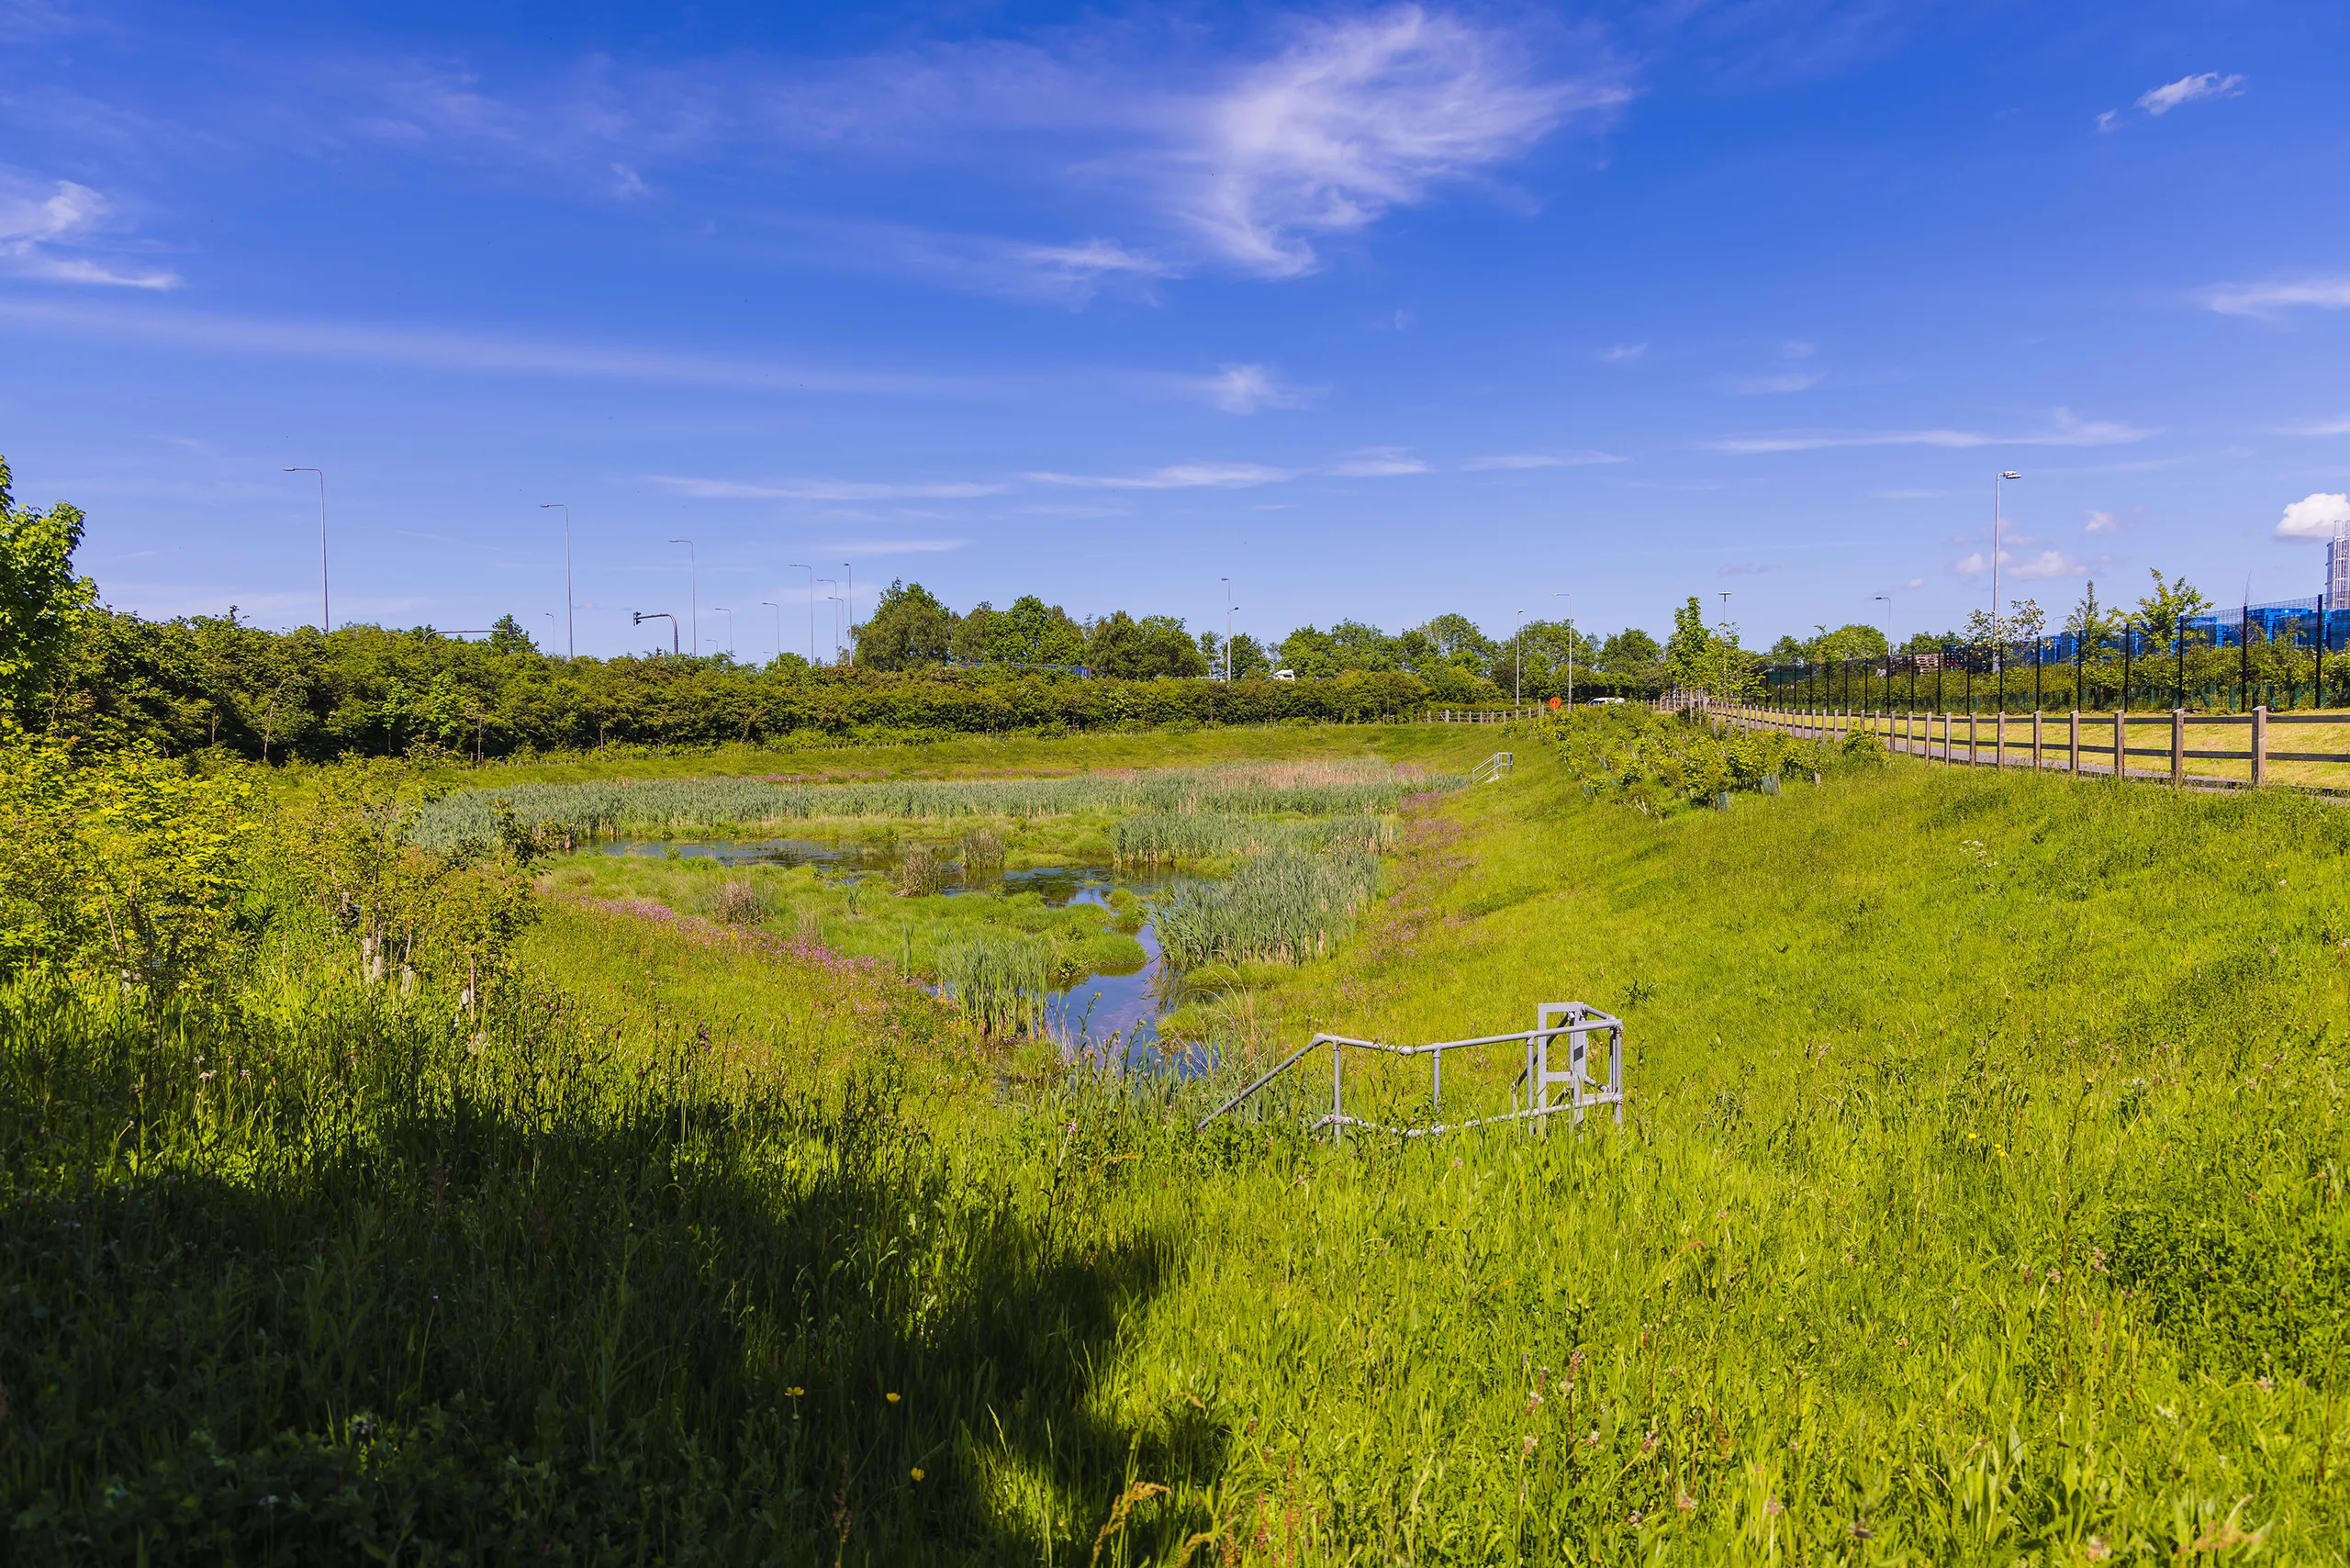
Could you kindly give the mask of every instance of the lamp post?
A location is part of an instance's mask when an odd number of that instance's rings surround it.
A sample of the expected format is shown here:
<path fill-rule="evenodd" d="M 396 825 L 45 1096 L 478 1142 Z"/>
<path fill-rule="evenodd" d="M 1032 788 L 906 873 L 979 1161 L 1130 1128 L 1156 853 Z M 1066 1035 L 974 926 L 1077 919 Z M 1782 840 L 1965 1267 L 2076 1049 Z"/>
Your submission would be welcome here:
<path fill-rule="evenodd" d="M 700 646 L 698 633 L 698 568 L 695 558 L 694 543 L 688 539 L 673 539 L 669 543 L 683 543 L 688 547 L 689 557 L 689 626 L 697 640 L 698 657 Z"/>
<path fill-rule="evenodd" d="M 283 472 L 310 472 L 318 476 L 319 496 L 321 610 L 320 630 L 323 634 L 331 631 L 329 588 L 326 486 L 322 470 L 313 467 L 287 466 Z"/>
<path fill-rule="evenodd" d="M 1548 596 L 1568 599 L 1566 622 L 1567 640 L 1567 679 L 1566 706 L 1571 710 L 1573 705 L 1573 670 L 1574 639 L 1571 591 L 1563 590 L 1551 593 Z"/>
<path fill-rule="evenodd" d="M 854 655 L 854 592 L 853 569 L 850 563 L 844 562 L 845 579 L 842 585 L 845 596 L 841 611 L 844 643 L 847 645 L 852 662 Z"/>
<path fill-rule="evenodd" d="M 1233 678 L 1233 666 L 1231 646 L 1233 616 L 1237 608 L 1232 599 L 1231 579 L 1227 577 L 1220 578 L 1227 588 L 1227 617 L 1226 636 L 1225 641 L 1225 683 L 1230 684 Z"/>
<path fill-rule="evenodd" d="M 727 638 L 726 650 L 730 657 L 734 654 L 734 631 L 733 622 L 733 611 L 729 607 L 714 606 L 713 610 L 727 614 L 729 628 Z"/>
<path fill-rule="evenodd" d="M 2020 472 L 2002 470 L 1995 476 L 1995 523 L 1992 559 L 1993 580 L 1992 636 L 1995 652 L 1995 666 L 2003 669 L 2003 652 L 2000 616 L 1999 568 L 2003 533 L 2003 509 L 2000 497 L 2004 481 L 2020 480 L 2022 476 Z M 2001 685 L 2002 703 L 2004 700 L 2004 681 Z"/>
<path fill-rule="evenodd" d="M 780 654 L 780 605 L 773 601 L 760 601 L 761 606 L 770 608 L 776 610 L 775 621 L 775 658 L 779 661 Z"/>
<path fill-rule="evenodd" d="M 810 633 L 809 658 L 811 668 L 815 664 L 815 621 L 813 606 L 816 600 L 815 587 L 817 580 L 814 576 L 812 567 L 804 564 L 793 563 L 788 565 L 791 567 L 809 571 L 811 583 L 809 605 Z"/>
<path fill-rule="evenodd" d="M 573 588 L 571 542 L 571 521 L 566 503 L 542 503 L 540 510 L 560 509 L 564 514 L 565 535 L 566 609 L 565 618 L 565 627 L 566 633 L 566 657 L 576 657 L 576 640 L 573 635 L 572 614 Z"/>
<path fill-rule="evenodd" d="M 838 610 L 838 595 L 824 596 L 828 602 L 833 602 L 836 605 L 835 617 L 834 666 L 838 664 L 840 647 Z M 837 588 L 840 585 L 836 579 L 811 578 L 813 583 L 829 585 Z"/>
<path fill-rule="evenodd" d="M 1516 610 L 1516 630 L 1515 636 L 1514 707 L 1522 705 L 1523 632 L 1523 620 L 1525 612 L 1522 607 Z"/>

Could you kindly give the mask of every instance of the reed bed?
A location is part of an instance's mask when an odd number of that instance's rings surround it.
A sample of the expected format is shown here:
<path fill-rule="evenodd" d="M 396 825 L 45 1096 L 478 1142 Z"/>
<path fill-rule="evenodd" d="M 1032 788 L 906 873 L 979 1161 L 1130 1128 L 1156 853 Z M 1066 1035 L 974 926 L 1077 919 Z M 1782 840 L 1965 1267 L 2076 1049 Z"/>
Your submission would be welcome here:
<path fill-rule="evenodd" d="M 1046 1011 L 1058 954 L 1056 945 L 1046 938 L 984 928 L 965 933 L 939 944 L 934 950 L 934 966 L 941 987 L 989 1036 L 1008 1036 L 1030 1033 L 1041 1025 Z"/>
<path fill-rule="evenodd" d="M 1243 859 L 1230 878 L 1214 880 L 1188 879 L 1171 885 L 1155 902 L 1153 924 L 1167 960 L 1181 969 L 1207 964 L 1265 961 L 1296 964 L 1326 955 L 1376 891 L 1382 872 L 1378 856 L 1362 850 L 1329 849 L 1313 853 L 1284 847 Z"/>
<path fill-rule="evenodd" d="M 895 780 L 822 785 L 736 778 L 715 778 L 515 785 L 457 791 L 427 806 L 415 831 L 418 844 L 440 849 L 466 840 L 496 840 L 496 803 L 505 801 L 523 824 L 584 839 L 618 833 L 625 826 L 663 833 L 756 828 L 811 820 L 995 818 L 1015 820 L 1083 812 L 1311 816 L 1391 812 L 1409 794 L 1459 787 L 1458 776 L 1402 772 L 1374 760 L 1258 767 L 1237 765 L 1081 775 L 1069 778 L 979 780 Z"/>
<path fill-rule="evenodd" d="M 1382 854 L 1395 844 L 1398 820 L 1391 815 L 1364 812 L 1292 822 L 1234 814 L 1151 812 L 1121 819 L 1113 832 L 1113 863 L 1125 866 L 1153 865 L 1252 855 L 1277 850 L 1308 853 L 1339 850 Z"/>

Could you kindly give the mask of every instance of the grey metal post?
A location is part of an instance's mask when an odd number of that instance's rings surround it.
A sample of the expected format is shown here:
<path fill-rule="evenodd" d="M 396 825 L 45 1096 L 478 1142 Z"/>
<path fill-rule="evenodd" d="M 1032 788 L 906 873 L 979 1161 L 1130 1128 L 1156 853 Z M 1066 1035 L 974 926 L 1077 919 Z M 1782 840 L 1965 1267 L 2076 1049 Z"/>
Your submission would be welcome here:
<path fill-rule="evenodd" d="M 1334 1145 L 1343 1141 L 1343 1124 L 1341 1070 L 1343 1048 L 1335 1039 L 1331 1044 L 1333 1096 L 1332 1123 Z"/>
<path fill-rule="evenodd" d="M 1440 1114 L 1441 1097 L 1441 1078 L 1442 1050 L 1432 1051 L 1432 1111 Z"/>

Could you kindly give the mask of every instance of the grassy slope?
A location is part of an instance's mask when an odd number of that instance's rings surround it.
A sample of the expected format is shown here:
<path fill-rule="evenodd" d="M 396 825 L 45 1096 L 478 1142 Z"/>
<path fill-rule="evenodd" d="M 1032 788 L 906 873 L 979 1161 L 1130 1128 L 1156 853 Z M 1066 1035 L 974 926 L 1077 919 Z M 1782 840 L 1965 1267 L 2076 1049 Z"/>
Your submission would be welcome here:
<path fill-rule="evenodd" d="M 1535 1002 L 1581 997 L 1628 1017 L 1635 1108 L 1624 1135 L 1306 1146 L 1271 1121 L 1194 1137 L 1151 1095 L 1083 1092 L 988 1109 L 993 1068 L 964 1041 L 832 969 L 668 944 L 630 921 L 562 913 L 535 940 L 578 1011 L 635 1019 L 691 1065 L 695 1019 L 729 1018 L 722 1040 L 769 1033 L 786 1092 L 862 1053 L 912 1067 L 894 1102 L 775 1103 L 641 1070 L 601 1079 L 543 1017 L 479 1056 L 428 1025 L 386 1035 L 349 1005 L 252 1043 L 282 1104 L 210 1108 L 191 1041 L 9 1014 L 10 1290 L 43 1309 L 1 1348 L 19 1439 L 2 1460 L 26 1531 L 76 1518 L 112 1543 L 240 1540 L 251 1561 L 310 1541 L 414 1539 L 566 1556 L 755 1556 L 1169 1562 L 1202 1531 L 1224 1561 L 2058 1561 L 2243 1554 L 2255 1531 L 2272 1561 L 2344 1561 L 2345 1411 L 2327 1394 L 2345 1299 L 2339 1059 L 2340 816 L 2297 801 L 2196 800 L 1897 766 L 1885 777 L 1654 823 L 1585 801 L 1537 756 L 1508 782 L 1443 802 L 1397 875 L 1393 901 L 1348 953 L 1232 999 L 1269 1044 L 1317 1023 L 1410 1038 L 1523 1025 Z M 1139 1481 L 1172 1490 L 1113 1507 Z"/>

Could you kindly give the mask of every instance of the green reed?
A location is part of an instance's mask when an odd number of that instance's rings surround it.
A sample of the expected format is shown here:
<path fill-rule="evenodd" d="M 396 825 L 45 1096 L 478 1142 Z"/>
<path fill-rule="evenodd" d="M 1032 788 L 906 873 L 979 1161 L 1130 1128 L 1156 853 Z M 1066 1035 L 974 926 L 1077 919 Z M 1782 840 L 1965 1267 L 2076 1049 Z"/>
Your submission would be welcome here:
<path fill-rule="evenodd" d="M 1378 887 L 1381 872 L 1379 857 L 1361 850 L 1330 849 L 1311 853 L 1285 847 L 1243 859 L 1227 879 L 1185 879 L 1170 886 L 1154 903 L 1153 925 L 1168 960 L 1181 969 L 1210 963 L 1270 961 L 1294 964 L 1326 955 Z"/>
<path fill-rule="evenodd" d="M 1113 831 L 1113 861 L 1122 865 L 1150 865 L 1252 855 L 1277 849 L 1304 854 L 1338 849 L 1380 854 L 1393 847 L 1398 828 L 1395 817 L 1367 812 L 1296 821 L 1278 821 L 1258 816 L 1216 813 L 1141 812 L 1120 820 Z"/>
<path fill-rule="evenodd" d="M 1046 1011 L 1058 952 L 1048 938 L 983 927 L 968 928 L 939 943 L 933 952 L 939 984 L 987 1034 L 1010 1036 L 1033 1031 L 1040 1025 Z"/>

